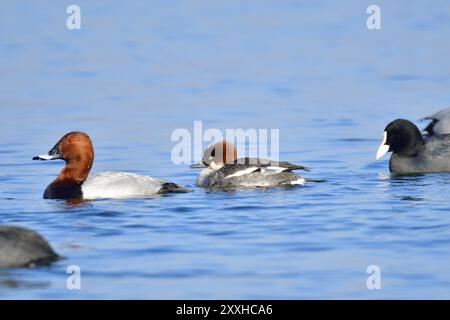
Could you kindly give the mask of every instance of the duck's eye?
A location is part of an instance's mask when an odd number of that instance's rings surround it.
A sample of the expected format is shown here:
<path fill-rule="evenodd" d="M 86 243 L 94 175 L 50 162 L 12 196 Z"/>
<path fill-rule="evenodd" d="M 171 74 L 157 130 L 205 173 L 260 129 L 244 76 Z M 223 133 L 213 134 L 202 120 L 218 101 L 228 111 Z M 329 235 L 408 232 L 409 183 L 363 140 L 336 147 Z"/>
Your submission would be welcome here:
<path fill-rule="evenodd" d="M 214 157 L 215 157 L 215 148 L 214 148 L 211 153 L 211 156 Z"/>

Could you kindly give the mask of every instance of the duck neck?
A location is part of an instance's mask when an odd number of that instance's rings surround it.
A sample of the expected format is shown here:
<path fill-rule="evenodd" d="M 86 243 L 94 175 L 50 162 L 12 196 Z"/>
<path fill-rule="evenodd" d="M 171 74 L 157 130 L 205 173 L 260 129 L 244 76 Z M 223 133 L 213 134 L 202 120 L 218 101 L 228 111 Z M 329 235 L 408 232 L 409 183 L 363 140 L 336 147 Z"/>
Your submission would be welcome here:
<path fill-rule="evenodd" d="M 81 186 L 88 176 L 92 166 L 92 161 L 88 162 L 84 161 L 69 161 L 66 165 L 57 178 L 45 189 L 44 196 L 45 199 L 83 199 L 83 194 Z"/>
<path fill-rule="evenodd" d="M 82 159 L 80 160 L 73 160 L 66 163 L 66 165 L 60 173 L 57 179 L 59 181 L 67 183 L 82 184 L 87 178 L 92 167 L 93 160 L 87 161 Z"/>
<path fill-rule="evenodd" d="M 44 193 L 44 198 L 49 199 L 82 199 L 82 184 L 86 179 L 89 173 L 92 166 L 93 160 L 88 161 L 69 161 L 59 175 L 46 189 Z"/>

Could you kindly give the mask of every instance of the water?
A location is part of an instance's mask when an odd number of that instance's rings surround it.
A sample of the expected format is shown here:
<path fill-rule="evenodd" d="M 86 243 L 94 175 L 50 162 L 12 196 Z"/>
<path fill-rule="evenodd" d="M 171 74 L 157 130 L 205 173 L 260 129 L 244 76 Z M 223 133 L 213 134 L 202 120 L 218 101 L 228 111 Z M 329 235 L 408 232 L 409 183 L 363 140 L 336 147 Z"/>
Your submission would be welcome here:
<path fill-rule="evenodd" d="M 435 1 L 432 6 L 422 1 L 378 1 L 382 14 L 382 31 L 369 31 L 366 27 L 366 2 L 342 1 L 178 1 L 106 2 L 76 1 L 82 11 L 82 30 L 70 31 L 65 28 L 66 4 L 59 1 L 20 2 L 2 1 L 0 13 L 0 223 L 24 226 L 40 231 L 65 259 L 45 268 L 0 271 L 0 298 L 208 298 L 446 298 L 450 298 L 450 225 L 449 206 L 450 174 L 438 174 L 399 178 L 389 176 L 387 160 L 373 162 L 386 123 L 400 116 L 414 121 L 450 104 L 450 6 L 447 1 Z M 197 171 L 170 162 L 171 134 L 177 128 L 193 129 L 194 120 L 202 120 L 204 128 L 280 128 L 280 158 L 313 168 L 305 177 L 325 181 L 290 190 L 249 191 L 230 193 L 204 191 L 194 186 Z M 83 129 L 94 141 L 96 156 L 93 172 L 120 170 L 160 177 L 195 188 L 195 192 L 145 200 L 94 201 L 75 206 L 62 201 L 42 199 L 43 190 L 64 165 L 60 162 L 33 163 L 30 157 L 48 151 L 65 132 Z M 82 290 L 66 289 L 67 266 L 80 265 L 82 272 Z M 381 269 L 381 290 L 367 290 L 367 266 L 378 265 Z"/>

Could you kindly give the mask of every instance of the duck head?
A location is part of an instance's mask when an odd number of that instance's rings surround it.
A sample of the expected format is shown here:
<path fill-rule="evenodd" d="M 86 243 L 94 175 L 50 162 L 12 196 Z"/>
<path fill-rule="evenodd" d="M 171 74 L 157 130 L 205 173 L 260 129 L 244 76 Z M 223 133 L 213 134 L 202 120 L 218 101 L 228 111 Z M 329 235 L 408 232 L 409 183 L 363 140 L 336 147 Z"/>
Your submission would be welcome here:
<path fill-rule="evenodd" d="M 94 150 L 92 142 L 90 138 L 86 133 L 80 132 L 70 132 L 62 137 L 47 154 L 33 157 L 33 160 L 39 160 L 43 161 L 60 159 L 65 161 L 66 165 L 62 173 L 65 173 L 74 179 L 78 182 L 86 179 L 93 164 L 94 158 Z"/>
<path fill-rule="evenodd" d="M 214 170 L 218 170 L 226 164 L 234 163 L 237 159 L 237 153 L 235 148 L 232 143 L 224 140 L 214 144 L 205 149 L 202 160 L 200 163 L 189 166 L 192 168 L 209 168 Z"/>

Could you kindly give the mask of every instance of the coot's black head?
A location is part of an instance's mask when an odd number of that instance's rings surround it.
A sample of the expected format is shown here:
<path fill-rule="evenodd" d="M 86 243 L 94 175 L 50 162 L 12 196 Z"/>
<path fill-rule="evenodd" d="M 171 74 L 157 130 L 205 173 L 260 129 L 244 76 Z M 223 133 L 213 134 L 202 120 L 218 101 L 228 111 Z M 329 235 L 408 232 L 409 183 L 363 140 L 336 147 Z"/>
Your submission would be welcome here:
<path fill-rule="evenodd" d="M 378 150 L 376 157 L 377 160 L 384 156 L 387 152 L 391 152 L 406 156 L 415 156 L 424 143 L 422 135 L 418 128 L 410 121 L 402 119 L 397 119 L 387 125 L 383 134 L 383 140 Z"/>

